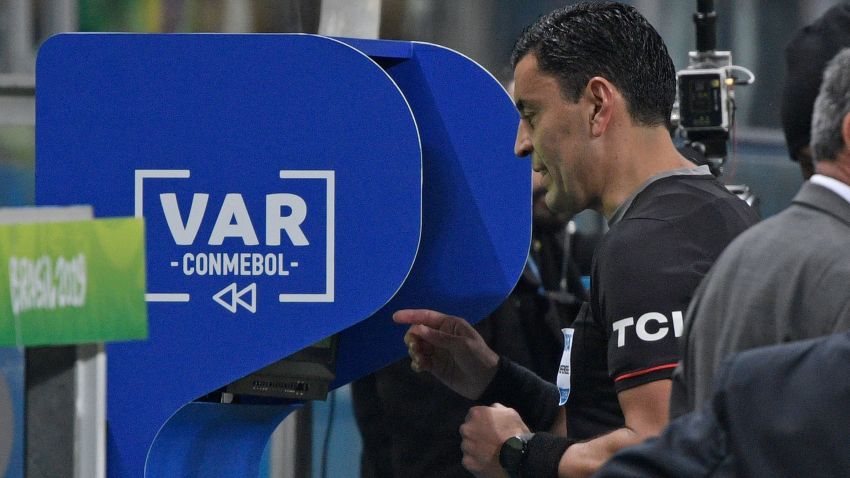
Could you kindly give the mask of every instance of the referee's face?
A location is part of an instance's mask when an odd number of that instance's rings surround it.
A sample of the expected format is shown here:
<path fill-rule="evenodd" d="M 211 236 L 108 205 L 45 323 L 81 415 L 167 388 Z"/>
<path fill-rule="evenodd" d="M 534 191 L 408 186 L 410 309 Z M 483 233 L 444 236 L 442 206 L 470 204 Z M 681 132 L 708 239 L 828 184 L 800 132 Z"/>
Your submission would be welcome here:
<path fill-rule="evenodd" d="M 588 152 L 589 124 L 582 119 L 589 118 L 591 111 L 583 98 L 575 104 L 562 96 L 556 78 L 537 69 L 537 58 L 530 53 L 517 63 L 514 76 L 515 80 L 514 95 L 520 118 L 515 146 L 516 155 L 522 157 L 531 155 L 533 169 L 542 174 L 541 185 L 546 188 L 545 202 L 551 210 L 571 215 L 591 206 L 593 198 L 589 191 L 591 173 L 593 169 Z"/>

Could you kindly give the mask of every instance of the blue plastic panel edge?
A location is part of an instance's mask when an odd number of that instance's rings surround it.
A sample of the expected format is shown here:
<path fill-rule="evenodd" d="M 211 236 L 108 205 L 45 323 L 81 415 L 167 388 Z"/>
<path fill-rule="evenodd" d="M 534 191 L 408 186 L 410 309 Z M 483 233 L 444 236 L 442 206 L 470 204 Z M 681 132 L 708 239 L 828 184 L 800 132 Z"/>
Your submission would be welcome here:
<path fill-rule="evenodd" d="M 423 148 L 423 223 L 422 242 L 411 274 L 397 295 L 377 313 L 340 334 L 340 355 L 335 386 L 340 386 L 406 356 L 402 336 L 406 328 L 392 324 L 391 313 L 403 308 L 432 308 L 476 322 L 494 310 L 511 291 L 523 270 L 531 237 L 531 172 L 529 159 L 515 157 L 513 151 L 518 115 L 509 96 L 492 75 L 469 58 L 444 47 L 423 43 L 411 43 L 413 54 L 408 60 L 385 62 L 377 58 L 401 88 L 416 116 Z M 342 39 L 367 52 L 384 52 L 382 40 L 356 40 Z"/>

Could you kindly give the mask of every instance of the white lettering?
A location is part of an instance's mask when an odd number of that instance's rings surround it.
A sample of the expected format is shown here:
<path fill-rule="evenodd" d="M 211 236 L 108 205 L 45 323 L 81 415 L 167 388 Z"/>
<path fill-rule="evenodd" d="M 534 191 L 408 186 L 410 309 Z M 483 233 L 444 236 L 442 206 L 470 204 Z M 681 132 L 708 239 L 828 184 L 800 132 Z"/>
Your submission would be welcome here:
<path fill-rule="evenodd" d="M 78 307 L 84 306 L 87 282 L 85 255 L 79 254 L 69 261 L 62 257 L 57 258 L 55 274 L 57 285 L 57 301 L 59 307 L 73 306 Z"/>
<path fill-rule="evenodd" d="M 199 254 L 195 256 L 195 270 L 197 275 L 207 275 L 207 267 L 208 263 L 207 259 L 207 255 L 203 254 Z"/>
<path fill-rule="evenodd" d="M 300 227 L 307 215 L 307 209 L 306 204 L 302 198 L 296 195 L 282 193 L 280 194 L 270 194 L 266 196 L 266 244 L 272 246 L 279 246 L 281 242 L 280 230 L 284 230 L 294 246 L 304 246 L 310 244 Z M 289 208 L 291 212 L 288 216 L 281 216 L 281 210 L 284 206 Z"/>
<path fill-rule="evenodd" d="M 242 195 L 237 193 L 231 193 L 226 195 L 209 240 L 207 244 L 214 245 L 221 245 L 226 237 L 237 237 L 242 238 L 244 244 L 248 246 L 254 246 L 259 244 L 255 231 L 243 199 Z"/>
<path fill-rule="evenodd" d="M 238 265 L 239 263 L 237 259 L 237 256 L 229 254 L 224 254 L 224 267 L 223 274 L 226 275 L 230 274 L 231 275 L 237 275 Z"/>
<path fill-rule="evenodd" d="M 252 275 L 261 275 L 263 272 L 263 256 L 259 254 L 251 254 L 252 270 Z"/>
<path fill-rule="evenodd" d="M 310 244 L 301 227 L 307 215 L 307 206 L 303 198 L 293 194 L 280 193 L 266 195 L 266 244 L 270 246 L 281 246 L 281 231 L 285 232 L 290 242 L 296 246 L 306 246 Z M 240 238 L 245 246 L 255 246 L 260 244 L 242 194 L 229 192 L 225 197 L 208 240 L 209 245 L 222 245 L 226 238 Z M 188 217 L 185 221 L 178 205 L 176 193 L 164 193 L 159 196 L 162 209 L 168 226 L 176 245 L 193 245 L 201 226 L 209 200 L 209 194 L 197 192 L 193 195 Z M 290 212 L 286 216 L 281 213 L 284 207 Z M 210 263 L 210 268 L 219 266 Z"/>
<path fill-rule="evenodd" d="M 683 315 L 682 311 L 674 311 L 672 313 L 674 333 L 674 337 L 681 337 L 683 332 Z"/>
<path fill-rule="evenodd" d="M 613 331 L 617 333 L 617 348 L 625 346 L 625 340 L 626 330 L 633 325 L 635 325 L 635 333 L 640 340 L 647 342 L 657 341 L 666 337 L 669 331 L 669 327 L 660 324 L 668 324 L 668 319 L 664 314 L 657 312 L 649 312 L 640 316 L 636 324 L 632 317 L 626 318 L 612 323 Z M 682 311 L 672 311 L 673 332 L 675 337 L 681 337 L 683 330 L 683 315 Z M 659 324 L 658 329 L 653 332 L 647 331 L 647 326 L 649 322 L 655 322 Z"/>
<path fill-rule="evenodd" d="M 183 257 L 183 271 L 184 275 L 191 276 L 194 272 L 194 267 L 189 265 L 189 263 L 194 261 L 194 255 L 190 253 L 186 253 Z"/>
<path fill-rule="evenodd" d="M 646 329 L 647 322 L 652 321 L 658 322 L 660 324 L 667 323 L 667 319 L 663 314 L 655 312 L 650 312 L 642 315 L 638 320 L 636 327 L 636 331 L 638 338 L 644 341 L 656 341 L 665 337 L 668 331 L 668 327 L 659 327 L 657 331 L 653 333 L 649 333 Z"/>
<path fill-rule="evenodd" d="M 176 244 L 181 245 L 191 245 L 194 241 L 199 229 L 207 204 L 209 195 L 197 193 L 193 195 L 192 202 L 188 219 L 184 224 L 182 220 L 182 216 L 177 205 L 176 194 L 172 193 L 160 194 L 160 200 L 165 217 L 170 230 Z"/>
<path fill-rule="evenodd" d="M 69 307 L 84 307 L 86 298 L 87 280 L 86 260 L 84 254 L 79 254 L 70 259 L 59 257 L 55 262 L 47 255 L 34 259 L 13 257 L 9 257 L 9 280 L 12 311 L 15 316 L 30 310 L 52 310 Z"/>
<path fill-rule="evenodd" d="M 617 340 L 617 344 L 618 348 L 625 346 L 625 329 L 633 325 L 634 321 L 633 317 L 623 319 L 619 320 L 613 323 L 613 331 L 618 333 Z"/>
<path fill-rule="evenodd" d="M 275 276 L 287 276 L 290 272 L 284 269 L 286 263 L 282 253 L 269 253 L 265 254 L 257 253 L 239 253 L 235 254 L 223 253 L 184 253 L 182 261 L 182 270 L 185 276 L 256 276 L 260 275 Z"/>
<path fill-rule="evenodd" d="M 240 275 L 246 275 L 244 276 L 250 275 L 250 259 L 251 253 L 239 253 L 240 261 Z"/>
<path fill-rule="evenodd" d="M 208 265 L 209 275 L 221 275 L 221 254 L 212 254 L 208 256 Z"/>

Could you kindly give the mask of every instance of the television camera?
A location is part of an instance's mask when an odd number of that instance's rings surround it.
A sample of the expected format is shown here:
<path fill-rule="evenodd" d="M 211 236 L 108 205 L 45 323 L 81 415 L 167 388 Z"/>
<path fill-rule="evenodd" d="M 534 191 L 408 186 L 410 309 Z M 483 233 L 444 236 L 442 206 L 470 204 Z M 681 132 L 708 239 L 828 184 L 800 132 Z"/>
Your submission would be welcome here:
<path fill-rule="evenodd" d="M 673 128 L 684 138 L 684 146 L 694 151 L 696 156 L 709 166 L 714 175 L 718 176 L 722 173 L 727 154 L 727 144 L 735 119 L 734 86 L 753 84 L 755 78 L 752 72 L 743 66 L 733 65 L 731 51 L 716 51 L 716 14 L 713 0 L 697 0 L 697 11 L 693 17 L 696 28 L 696 51 L 689 52 L 689 65 L 677 73 L 677 99 L 674 105 L 671 121 Z"/>

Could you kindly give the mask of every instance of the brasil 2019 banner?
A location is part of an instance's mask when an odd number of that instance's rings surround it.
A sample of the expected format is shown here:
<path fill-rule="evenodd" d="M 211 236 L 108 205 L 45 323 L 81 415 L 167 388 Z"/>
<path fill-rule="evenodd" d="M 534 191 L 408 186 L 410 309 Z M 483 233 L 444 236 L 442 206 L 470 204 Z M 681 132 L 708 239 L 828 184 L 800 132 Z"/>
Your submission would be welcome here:
<path fill-rule="evenodd" d="M 137 218 L 121 218 L 66 222 L 16 224 L 0 226 L 0 346 L 23 346 L 98 342 L 147 338 L 147 314 L 145 294 L 144 222 Z"/>

